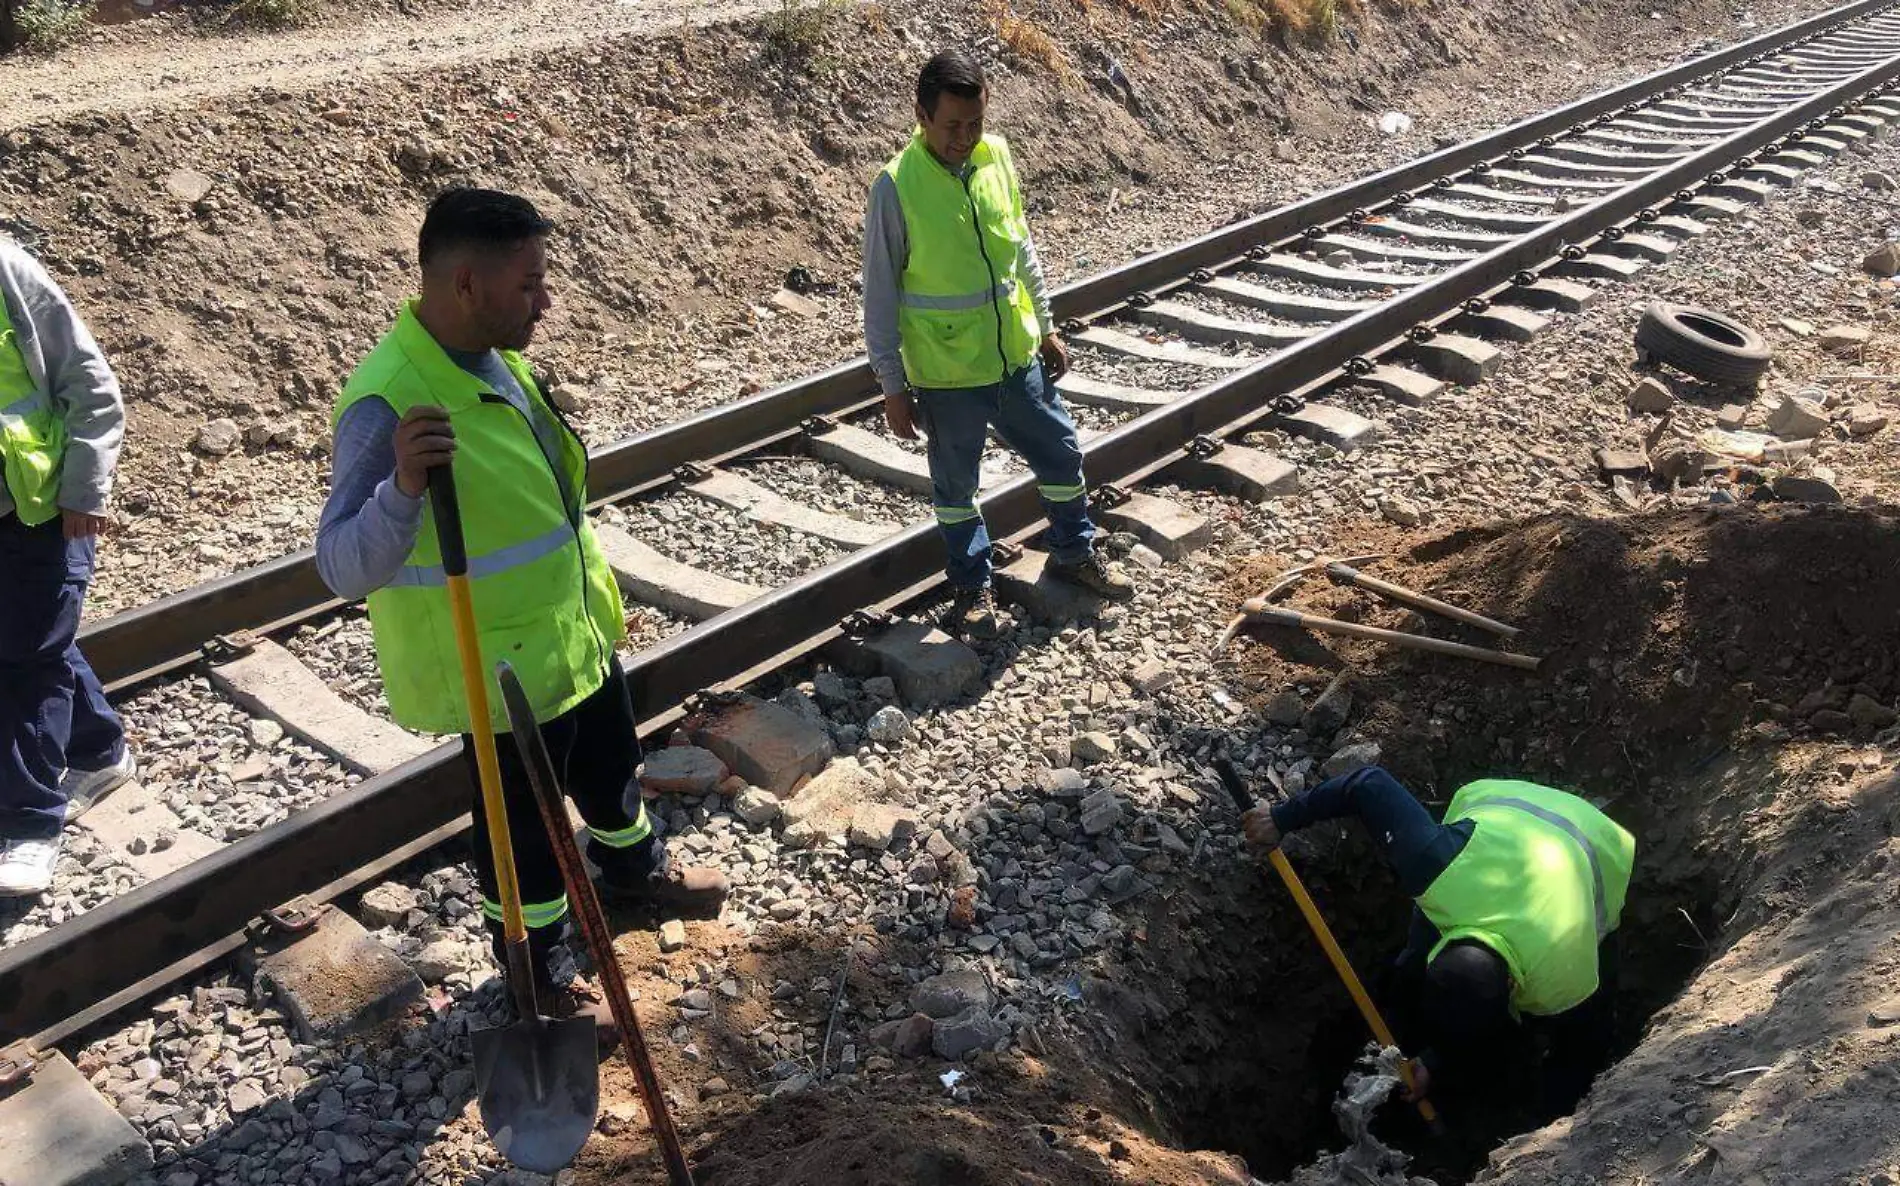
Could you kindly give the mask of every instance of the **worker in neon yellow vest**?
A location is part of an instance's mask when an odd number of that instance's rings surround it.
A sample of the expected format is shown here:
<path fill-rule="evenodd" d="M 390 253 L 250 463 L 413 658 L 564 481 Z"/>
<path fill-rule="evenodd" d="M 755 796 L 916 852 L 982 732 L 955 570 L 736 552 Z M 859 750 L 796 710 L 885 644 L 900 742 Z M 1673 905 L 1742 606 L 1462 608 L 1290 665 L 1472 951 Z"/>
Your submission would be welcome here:
<path fill-rule="evenodd" d="M 1444 1088 L 1470 1089 L 1496 1069 L 1493 1062 L 1524 1050 L 1524 1038 L 1546 1047 L 1538 1075 L 1546 1118 L 1572 1111 L 1611 1051 L 1614 1036 L 1615 934 L 1625 902 L 1636 849 L 1631 834 L 1582 797 L 1527 782 L 1484 778 L 1456 791 L 1441 822 L 1435 822 L 1408 790 L 1380 767 L 1365 767 L 1323 783 L 1282 803 L 1257 806 L 1242 817 L 1247 839 L 1258 847 L 1276 847 L 1284 835 L 1324 820 L 1356 816 L 1385 855 L 1405 892 L 1416 900 L 1410 938 L 1397 963 L 1397 1016 L 1414 1018 L 1413 1033 L 1398 1035 L 1419 1057 L 1418 1093 Z"/>
<path fill-rule="evenodd" d="M 672 862 L 635 778 L 641 753 L 635 713 L 615 646 L 626 636 L 621 599 L 586 515 L 587 449 L 522 357 L 549 306 L 548 239 L 554 228 L 525 198 L 499 191 L 454 187 L 434 199 L 419 231 L 421 296 L 400 306 L 390 330 L 352 373 L 336 403 L 332 488 L 319 523 L 316 557 L 319 574 L 339 598 L 366 598 L 391 716 L 400 724 L 428 733 L 460 735 L 471 796 L 471 851 L 487 923 L 500 951 L 501 915 L 440 553 L 425 499 L 429 469 L 452 463 L 468 554 L 471 592 L 485 668 L 506 657 L 520 678 L 557 769 L 587 826 L 588 846 L 602 892 L 671 913 L 716 914 L 728 888 L 720 871 Z M 497 755 L 541 1008 L 559 1016 L 589 1015 L 609 1037 L 612 1017 L 591 985 L 568 977 L 558 951 L 570 910 L 563 879 L 515 741 L 502 735 Z M 510 727 L 491 673 L 488 692 L 493 727 L 505 734 Z"/>
<path fill-rule="evenodd" d="M 965 51 L 936 53 L 924 66 L 917 81 L 915 134 L 872 183 L 867 211 L 863 263 L 864 321 L 869 360 L 883 393 L 886 424 L 899 439 L 926 437 L 935 516 L 947 550 L 946 572 L 954 593 L 945 629 L 977 638 L 994 638 L 1001 629 L 991 585 L 991 541 L 976 501 L 984 450 L 991 429 L 1034 471 L 1049 524 L 1044 536 L 1050 573 L 1106 599 L 1124 601 L 1135 595 L 1131 580 L 1096 551 L 1078 434 L 1055 386 L 1068 370 L 1068 351 L 1056 331 L 1009 144 L 984 130 L 988 91 L 982 67 Z"/>

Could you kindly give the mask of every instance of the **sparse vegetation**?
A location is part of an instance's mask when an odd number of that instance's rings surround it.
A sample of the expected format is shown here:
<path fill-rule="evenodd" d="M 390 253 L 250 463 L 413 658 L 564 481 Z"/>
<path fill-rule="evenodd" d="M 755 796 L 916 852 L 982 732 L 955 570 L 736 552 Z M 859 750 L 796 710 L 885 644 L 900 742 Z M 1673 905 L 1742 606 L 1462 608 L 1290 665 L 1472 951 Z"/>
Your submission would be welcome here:
<path fill-rule="evenodd" d="M 841 7 L 840 0 L 781 0 L 779 9 L 766 15 L 764 25 L 768 50 L 772 57 L 783 63 L 810 63 L 817 53 L 829 26 Z"/>
<path fill-rule="evenodd" d="M 228 28 L 247 28 L 278 30 L 299 27 L 310 22 L 314 15 L 314 0 L 231 0 L 221 20 L 213 18 L 213 23 Z"/>
<path fill-rule="evenodd" d="M 71 42 L 88 26 L 95 6 L 93 0 L 19 0 L 15 13 L 15 35 L 20 47 L 37 50 L 51 50 Z"/>

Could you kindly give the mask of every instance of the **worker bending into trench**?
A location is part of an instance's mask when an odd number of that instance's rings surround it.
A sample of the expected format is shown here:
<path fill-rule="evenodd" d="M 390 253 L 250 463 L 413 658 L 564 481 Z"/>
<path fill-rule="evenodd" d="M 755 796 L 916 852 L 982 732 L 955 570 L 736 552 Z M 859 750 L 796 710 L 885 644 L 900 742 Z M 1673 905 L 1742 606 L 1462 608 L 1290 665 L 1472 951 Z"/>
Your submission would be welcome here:
<path fill-rule="evenodd" d="M 1528 782 L 1502 779 L 1477 780 L 1457 790 L 1441 822 L 1435 822 L 1410 792 L 1382 768 L 1366 767 L 1323 783 L 1283 803 L 1254 807 L 1242 817 L 1247 840 L 1266 849 L 1315 822 L 1353 816 L 1360 820 L 1416 904 L 1407 943 L 1394 965 L 1393 1003 L 1402 1038 L 1416 1053 L 1414 1097 L 1449 1093 L 1482 1098 L 1509 1090 L 1518 1069 L 1535 1060 L 1541 1120 L 1572 1112 L 1613 1047 L 1616 980 L 1615 936 L 1631 875 L 1636 842 L 1631 834 L 1581 797 Z"/>
<path fill-rule="evenodd" d="M 325 584 L 344 600 L 366 597 L 390 713 L 400 725 L 423 732 L 461 735 L 470 785 L 480 787 L 435 523 L 423 511 L 429 469 L 453 464 L 483 667 L 506 657 L 520 678 L 557 768 L 586 823 L 602 891 L 677 912 L 716 913 L 728 886 L 719 871 L 671 863 L 634 779 L 641 756 L 634 711 L 614 647 L 625 635 L 623 605 L 586 516 L 586 450 L 521 357 L 549 306 L 547 239 L 553 227 L 525 198 L 494 191 L 459 187 L 438 196 L 419 232 L 420 298 L 401 305 L 392 327 L 353 372 L 336 403 L 332 487 L 319 524 L 316 559 Z M 555 951 L 569 912 L 563 879 L 516 745 L 503 737 L 497 755 L 537 982 L 536 997 L 555 1016 L 589 1015 L 609 1035 L 612 1018 L 588 984 L 557 981 Z M 502 917 L 480 789 L 473 796 L 471 851 L 498 960 Z M 488 692 L 497 733 L 510 729 L 491 670 Z"/>

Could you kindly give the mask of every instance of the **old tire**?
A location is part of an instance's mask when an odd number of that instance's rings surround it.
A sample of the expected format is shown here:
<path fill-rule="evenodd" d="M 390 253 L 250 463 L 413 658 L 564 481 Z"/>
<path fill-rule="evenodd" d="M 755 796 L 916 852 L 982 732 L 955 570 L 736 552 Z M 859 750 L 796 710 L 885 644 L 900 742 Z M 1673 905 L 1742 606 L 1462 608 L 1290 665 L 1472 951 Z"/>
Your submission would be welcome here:
<path fill-rule="evenodd" d="M 1645 309 L 1634 335 L 1638 352 L 1692 376 L 1717 385 L 1754 387 L 1767 370 L 1772 355 L 1764 337 L 1736 320 L 1709 309 L 1658 302 Z"/>

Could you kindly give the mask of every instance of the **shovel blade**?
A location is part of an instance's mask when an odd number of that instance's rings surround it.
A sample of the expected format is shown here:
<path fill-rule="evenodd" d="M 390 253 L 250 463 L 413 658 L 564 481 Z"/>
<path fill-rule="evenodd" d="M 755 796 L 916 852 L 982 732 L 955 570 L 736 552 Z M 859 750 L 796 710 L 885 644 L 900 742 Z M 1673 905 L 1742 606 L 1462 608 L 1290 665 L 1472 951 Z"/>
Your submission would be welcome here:
<path fill-rule="evenodd" d="M 471 1036 L 480 1115 L 497 1150 L 514 1166 L 550 1176 L 571 1163 L 585 1143 L 595 1124 L 599 1100 L 598 1041 L 595 1024 L 589 1019 L 552 1020 L 537 1018 L 475 1032 Z"/>

